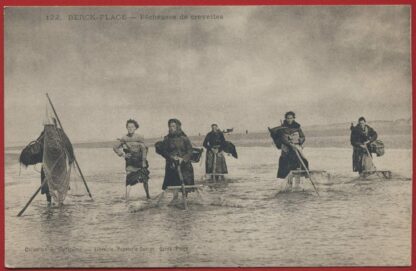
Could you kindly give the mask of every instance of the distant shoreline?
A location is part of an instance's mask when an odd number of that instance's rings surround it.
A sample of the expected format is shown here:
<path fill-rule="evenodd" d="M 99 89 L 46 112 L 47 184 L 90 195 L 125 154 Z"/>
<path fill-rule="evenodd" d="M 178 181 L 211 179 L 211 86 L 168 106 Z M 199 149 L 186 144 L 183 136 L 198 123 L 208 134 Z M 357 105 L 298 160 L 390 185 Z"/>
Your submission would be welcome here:
<path fill-rule="evenodd" d="M 349 140 L 350 132 L 350 124 L 346 123 L 341 124 L 304 126 L 304 131 L 306 138 L 305 146 L 314 147 L 351 147 Z M 402 149 L 411 148 L 412 135 L 411 120 L 397 120 L 395 121 L 376 121 L 368 123 L 378 132 L 379 137 L 385 144 L 387 148 L 398 148 Z M 259 132 L 239 133 L 225 134 L 226 139 L 232 142 L 238 147 L 273 146 L 273 142 L 268 132 Z M 115 140 L 104 141 L 77 143 L 73 144 L 75 148 L 111 148 L 118 142 Z M 192 143 L 196 146 L 202 146 L 205 134 L 194 136 L 189 136 Z M 163 140 L 163 137 L 145 139 L 145 143 L 149 146 L 153 145 L 158 141 Z M 24 148 L 24 144 L 19 146 L 5 146 L 5 150 L 20 150 Z"/>
<path fill-rule="evenodd" d="M 20 149 L 15 149 L 13 150 L 6 150 L 4 154 L 4 164 L 5 168 L 8 167 L 13 166 L 19 163 L 18 159 L 20 154 Z M 352 146 L 316 146 L 306 145 L 304 150 L 311 149 L 318 149 L 320 148 L 328 150 L 329 149 L 333 149 L 334 151 L 341 150 L 346 150 L 351 149 L 352 152 Z M 239 147 L 250 148 L 256 147 L 261 148 L 273 149 L 280 154 L 280 151 L 273 145 L 275 144 L 269 143 L 271 144 L 259 145 L 247 146 L 237 145 L 237 151 Z M 97 146 L 91 147 L 93 146 L 83 147 L 74 147 L 77 149 L 112 149 L 105 145 L 97 147 Z M 411 150 L 411 147 L 389 147 L 385 150 Z M 154 147 L 153 145 L 149 145 L 149 148 L 153 149 Z M 151 151 L 154 152 L 154 150 Z"/>
<path fill-rule="evenodd" d="M 305 143 L 305 147 L 316 148 L 351 148 L 349 136 L 322 136 L 316 137 L 307 137 Z M 230 135 L 226 136 L 226 140 L 230 141 L 236 145 L 236 147 L 275 147 L 272 140 L 268 134 L 262 136 L 252 137 L 248 136 Z M 384 142 L 387 149 L 410 149 L 412 146 L 411 141 L 411 135 L 385 135 L 378 137 Z M 95 148 L 112 148 L 118 141 L 106 141 L 108 142 L 78 143 L 73 144 L 75 149 L 80 148 L 86 149 Z M 204 136 L 192 136 L 190 139 L 194 147 L 202 147 Z M 153 147 L 156 142 L 163 139 L 159 138 L 157 139 L 151 139 L 145 140 L 146 146 Z M 21 151 L 25 146 L 17 146 L 15 147 L 6 147 L 4 152 L 11 151 Z"/>

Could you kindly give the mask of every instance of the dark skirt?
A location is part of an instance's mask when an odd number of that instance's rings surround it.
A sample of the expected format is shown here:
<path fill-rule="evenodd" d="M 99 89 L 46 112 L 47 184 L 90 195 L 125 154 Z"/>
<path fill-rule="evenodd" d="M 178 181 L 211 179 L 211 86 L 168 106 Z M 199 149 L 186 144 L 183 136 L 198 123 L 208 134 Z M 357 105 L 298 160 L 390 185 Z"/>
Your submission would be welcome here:
<path fill-rule="evenodd" d="M 146 168 L 140 168 L 139 170 L 128 173 L 126 177 L 126 186 L 128 186 L 128 185 L 132 186 L 138 183 L 147 183 L 149 179 L 149 175 L 150 173 L 148 169 Z"/>
<path fill-rule="evenodd" d="M 287 152 L 282 151 L 282 153 L 279 159 L 279 165 L 278 169 L 277 178 L 285 178 L 289 175 L 290 171 L 298 169 L 304 169 L 298 158 L 297 154 L 292 150 L 290 150 Z M 302 159 L 307 169 L 309 169 L 309 165 L 307 160 L 306 159 L 302 157 Z"/>
<path fill-rule="evenodd" d="M 228 172 L 225 157 L 223 153 L 224 152 L 220 152 L 216 154 L 215 173 L 222 174 L 227 174 Z M 214 173 L 214 153 L 212 150 L 208 150 L 206 154 L 206 161 L 205 166 L 206 164 L 206 174 L 210 174 Z"/>
<path fill-rule="evenodd" d="M 372 157 L 370 153 L 370 157 L 364 148 L 354 147 L 353 152 L 353 172 L 356 172 L 361 173 L 364 171 L 374 171 L 375 167 L 372 161 Z"/>
<path fill-rule="evenodd" d="M 179 177 L 178 171 L 176 167 L 173 163 L 173 162 L 167 160 L 166 162 L 165 169 L 165 176 L 162 188 L 164 190 L 169 186 L 180 186 L 183 184 L 182 183 Z M 194 185 L 194 174 L 193 167 L 190 161 L 186 162 L 181 163 L 181 170 L 185 185 Z"/>

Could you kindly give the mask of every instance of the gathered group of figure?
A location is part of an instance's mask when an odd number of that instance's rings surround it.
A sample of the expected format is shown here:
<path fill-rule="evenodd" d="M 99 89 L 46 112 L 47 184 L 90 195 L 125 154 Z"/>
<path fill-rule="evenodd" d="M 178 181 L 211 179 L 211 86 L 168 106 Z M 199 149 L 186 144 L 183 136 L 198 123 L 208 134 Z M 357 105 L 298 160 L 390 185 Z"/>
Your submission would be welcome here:
<path fill-rule="evenodd" d="M 271 129 L 269 128 L 270 133 L 277 148 L 281 150 L 281 155 L 279 161 L 279 168 L 277 174 L 277 178 L 286 178 L 292 170 L 301 169 L 305 170 L 309 168 L 309 163 L 302 151 L 306 139 L 300 124 L 294 120 L 296 116 L 294 112 L 290 111 L 285 114 L 285 119 L 281 125 Z M 353 148 L 352 167 L 354 172 L 358 172 L 361 177 L 366 177 L 375 171 L 375 167 L 373 162 L 372 155 L 374 153 L 380 156 L 384 154 L 384 144 L 379 140 L 377 140 L 377 132 L 367 124 L 365 117 L 360 117 L 356 126 L 351 123 L 351 130 L 350 141 Z"/>
<path fill-rule="evenodd" d="M 299 123 L 295 121 L 295 113 L 290 111 L 285 114 L 285 119 L 281 125 L 275 128 L 269 129 L 271 135 L 277 148 L 281 150 L 281 155 L 279 161 L 279 166 L 277 176 L 279 178 L 286 178 L 292 170 L 307 170 L 309 167 L 309 163 L 302 151 L 306 139 Z M 376 169 L 373 162 L 372 154 L 374 153 L 380 156 L 384 154 L 384 145 L 381 140 L 377 140 L 378 135 L 374 129 L 368 125 L 364 117 L 360 117 L 356 126 L 351 123 L 351 127 L 350 142 L 353 147 L 353 155 L 352 160 L 353 168 L 353 172 L 358 172 L 361 177 L 366 177 L 374 173 Z"/>
<path fill-rule="evenodd" d="M 175 187 L 195 185 L 193 163 L 200 161 L 203 148 L 194 148 L 189 138 L 182 129 L 182 123 L 177 119 L 169 119 L 168 124 L 168 133 L 163 140 L 155 143 L 155 151 L 165 159 L 165 173 L 162 190 L 166 189 L 171 186 Z M 284 179 L 294 170 L 308 171 L 309 163 L 302 151 L 306 138 L 299 123 L 295 121 L 296 114 L 291 111 L 285 114 L 285 119 L 280 126 L 268 129 L 275 145 L 281 152 L 278 164 L 277 178 Z M 148 150 L 143 137 L 135 133 L 139 126 L 137 120 L 129 119 L 126 123 L 127 134 L 123 135 L 113 149 L 116 154 L 125 159 L 126 181 L 126 186 L 132 186 L 138 183 L 142 183 L 148 200 L 150 199 L 149 186 L 149 163 L 147 158 Z M 384 153 L 384 144 L 377 137 L 376 131 L 367 124 L 364 117 L 360 117 L 356 126 L 351 123 L 351 133 L 350 140 L 353 147 L 353 171 L 358 172 L 360 176 L 365 177 L 374 173 L 375 169 L 372 158 L 372 153 L 376 153 L 378 157 Z M 217 124 L 211 124 L 211 130 L 205 137 L 202 147 L 206 148 L 205 172 L 211 181 L 221 181 L 228 172 L 225 156 L 225 152 L 237 158 L 237 152 L 235 146 L 225 139 L 224 133 L 220 130 Z M 44 145 L 36 148 L 31 142 L 21 153 L 20 162 L 25 165 L 33 164 L 42 162 L 45 157 L 41 151 L 45 150 Z M 55 120 L 55 124 L 45 125 L 45 129 L 35 142 L 40 144 L 44 144 L 43 138 L 46 132 L 52 130 L 47 128 L 52 125 L 57 132 L 58 143 L 63 141 L 65 152 L 70 154 L 68 159 L 74 161 L 72 146 L 68 138 L 58 126 Z M 45 180 L 44 165 L 42 167 L 41 177 L 42 183 L 42 194 L 46 194 L 48 202 L 52 201 L 48 186 Z M 28 157 L 35 161 L 26 161 Z M 187 193 L 193 190 L 187 188 Z M 33 151 L 40 148 L 40 152 Z M 37 153 L 32 155 L 27 153 Z"/>
<path fill-rule="evenodd" d="M 192 163 L 199 161 L 202 153 L 202 149 L 194 148 L 188 136 L 183 132 L 181 122 L 177 119 L 171 119 L 167 122 L 169 131 L 163 140 L 155 143 L 155 147 L 156 153 L 162 156 L 165 160 L 165 175 L 162 187 L 162 191 L 166 189 L 170 186 L 178 187 L 182 185 L 191 186 L 195 184 L 194 179 L 194 171 Z M 135 133 L 139 126 L 136 120 L 130 119 L 126 122 L 127 135 L 126 133 L 113 148 L 114 152 L 119 156 L 124 158 L 126 162 L 126 186 L 142 183 L 146 192 L 147 198 L 150 198 L 148 187 L 149 174 L 147 156 L 148 148 L 145 143 L 143 137 Z M 224 174 L 228 173 L 224 152 L 226 151 L 237 157 L 235 146 L 231 143 L 225 140 L 224 134 L 215 123 L 211 125 L 212 130 L 206 135 L 203 145 L 206 149 L 206 173 L 213 180 L 224 180 Z"/>
<path fill-rule="evenodd" d="M 192 162 L 199 161 L 199 156 L 193 158 L 198 149 L 194 148 L 190 140 L 184 132 L 180 121 L 174 118 L 168 121 L 169 132 L 163 140 L 155 144 L 156 152 L 166 160 L 164 181 L 162 187 L 164 191 L 168 186 L 194 185 L 194 173 Z M 277 178 L 284 179 L 294 170 L 309 170 L 309 163 L 302 151 L 306 139 L 300 124 L 295 121 L 295 113 L 291 111 L 285 114 L 285 119 L 281 125 L 269 130 L 276 147 L 281 150 L 278 166 Z M 146 159 L 148 150 L 143 138 L 134 132 L 140 127 L 136 120 L 129 119 L 126 124 L 128 134 L 123 136 L 118 144 L 114 145 L 114 151 L 121 157 L 126 158 L 126 185 L 132 185 L 138 183 L 143 183 L 148 198 L 150 198 L 148 191 L 148 182 L 149 178 L 148 163 Z M 377 153 L 380 146 L 373 146 L 377 139 L 377 132 L 366 123 L 365 117 L 360 117 L 356 126 L 351 125 L 351 143 L 353 147 L 353 171 L 364 177 L 371 174 L 375 169 L 372 159 L 372 153 Z M 224 180 L 224 175 L 228 174 L 225 153 L 230 153 L 237 157 L 235 146 L 226 140 L 223 133 L 216 124 L 211 124 L 212 129 L 205 137 L 202 147 L 206 148 L 205 173 L 212 180 Z"/>

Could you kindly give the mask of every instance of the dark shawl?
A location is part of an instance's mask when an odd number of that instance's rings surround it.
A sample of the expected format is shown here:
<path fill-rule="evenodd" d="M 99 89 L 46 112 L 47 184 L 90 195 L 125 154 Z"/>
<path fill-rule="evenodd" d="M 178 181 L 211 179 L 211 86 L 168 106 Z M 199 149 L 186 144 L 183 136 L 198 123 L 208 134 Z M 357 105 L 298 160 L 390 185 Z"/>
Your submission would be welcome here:
<path fill-rule="evenodd" d="M 294 121 L 290 124 L 288 124 L 286 120 L 285 120 L 282 125 L 271 129 L 269 127 L 269 131 L 272 138 L 275 144 L 278 149 L 281 149 L 282 144 L 289 146 L 291 141 L 290 138 L 291 135 L 297 132 L 299 135 L 299 142 L 293 142 L 298 144 L 303 145 L 305 141 L 305 136 L 301 128 L 301 125 L 295 121 Z"/>
<path fill-rule="evenodd" d="M 226 141 L 223 132 L 219 131 L 215 132 L 211 131 L 206 136 L 204 140 L 203 145 L 207 150 L 207 154 L 208 156 L 208 152 L 215 146 L 219 146 L 218 147 L 219 152 L 223 151 L 230 154 L 235 158 L 238 158 L 238 156 L 236 148 L 234 144 L 229 141 Z"/>
<path fill-rule="evenodd" d="M 208 150 L 212 149 L 215 145 L 216 146 L 219 148 L 219 151 L 222 151 L 225 143 L 225 139 L 224 134 L 220 131 L 215 132 L 211 131 L 206 135 L 206 136 L 203 143 L 203 146 Z"/>
<path fill-rule="evenodd" d="M 375 141 L 376 140 L 378 136 L 375 130 L 371 127 L 367 125 L 366 125 L 364 130 L 358 125 L 357 125 L 351 128 L 351 134 L 350 141 L 352 146 L 356 147 L 360 147 L 364 142 L 369 141 L 370 143 Z"/>

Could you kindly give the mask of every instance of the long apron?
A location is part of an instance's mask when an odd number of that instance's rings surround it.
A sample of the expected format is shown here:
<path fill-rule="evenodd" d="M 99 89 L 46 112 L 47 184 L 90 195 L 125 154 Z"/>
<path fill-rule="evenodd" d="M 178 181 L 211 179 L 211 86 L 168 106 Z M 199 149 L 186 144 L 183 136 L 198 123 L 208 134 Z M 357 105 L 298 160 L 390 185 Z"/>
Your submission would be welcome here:
<path fill-rule="evenodd" d="M 215 154 L 213 150 L 208 150 L 206 154 L 206 174 L 210 174 L 214 173 L 214 160 L 215 160 L 215 173 L 220 174 L 227 174 L 228 172 L 226 161 L 224 154 L 224 152 L 218 152 Z M 214 158 L 216 154 L 216 159 L 214 159 Z"/>

